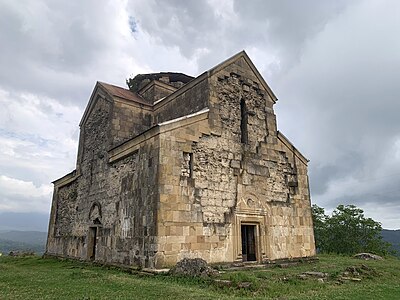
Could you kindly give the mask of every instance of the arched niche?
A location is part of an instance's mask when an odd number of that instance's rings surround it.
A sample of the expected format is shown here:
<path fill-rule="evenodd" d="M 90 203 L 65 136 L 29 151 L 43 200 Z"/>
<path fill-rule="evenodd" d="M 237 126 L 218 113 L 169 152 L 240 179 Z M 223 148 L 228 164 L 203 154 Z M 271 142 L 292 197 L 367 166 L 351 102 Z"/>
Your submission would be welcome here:
<path fill-rule="evenodd" d="M 240 197 L 238 202 L 236 206 L 236 212 L 244 212 L 257 213 L 263 215 L 264 215 L 268 214 L 270 209 L 268 204 L 264 201 L 261 201 L 255 193 L 249 192 L 246 193 Z"/>
<path fill-rule="evenodd" d="M 91 224 L 97 225 L 101 225 L 102 223 L 102 212 L 100 203 L 96 202 L 94 202 L 91 207 L 89 215 L 89 220 Z"/>

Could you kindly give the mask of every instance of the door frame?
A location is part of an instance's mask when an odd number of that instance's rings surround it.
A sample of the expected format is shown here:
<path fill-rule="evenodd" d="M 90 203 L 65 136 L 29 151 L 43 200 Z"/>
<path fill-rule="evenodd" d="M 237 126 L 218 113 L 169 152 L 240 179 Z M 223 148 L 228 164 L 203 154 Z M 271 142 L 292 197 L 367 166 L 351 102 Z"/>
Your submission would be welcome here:
<path fill-rule="evenodd" d="M 266 248 L 265 223 L 265 216 L 261 215 L 239 214 L 235 214 L 235 222 L 231 225 L 233 225 L 233 229 L 232 233 L 233 237 L 233 243 L 232 247 L 233 261 L 239 262 L 243 262 L 242 246 L 241 227 L 243 225 L 251 225 L 255 226 L 254 231 L 255 235 L 256 261 L 251 261 L 247 263 L 254 263 L 256 262 L 261 263 L 265 261 L 268 261 Z"/>
<path fill-rule="evenodd" d="M 90 225 L 88 229 L 87 240 L 87 260 L 96 260 L 96 256 L 99 234 L 99 226 L 94 226 Z"/>
<path fill-rule="evenodd" d="M 256 262 L 260 259 L 258 259 L 259 251 L 256 250 L 260 247 L 258 247 L 257 230 L 257 224 L 243 222 L 245 223 L 241 223 L 240 227 L 241 231 L 241 242 L 242 248 L 241 246 L 242 257 L 242 261 L 245 262 Z M 249 260 L 249 243 L 250 239 L 254 239 L 252 244 L 254 253 L 251 253 L 255 255 L 255 259 Z M 243 237 L 244 234 L 246 235 L 246 245 L 245 245 L 247 252 L 246 254 L 243 253 L 244 248 L 244 244 Z M 249 238 L 249 233 L 248 228 L 252 228 L 250 231 L 253 237 Z M 246 233 L 245 234 L 243 230 L 245 229 Z"/>

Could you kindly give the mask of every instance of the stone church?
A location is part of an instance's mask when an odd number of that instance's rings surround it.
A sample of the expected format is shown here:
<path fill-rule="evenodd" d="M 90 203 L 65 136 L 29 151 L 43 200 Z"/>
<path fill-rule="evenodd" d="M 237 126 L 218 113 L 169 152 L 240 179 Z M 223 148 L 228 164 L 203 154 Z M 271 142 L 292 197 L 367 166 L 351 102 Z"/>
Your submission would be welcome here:
<path fill-rule="evenodd" d="M 195 78 L 181 73 L 163 73 L 141 74 L 130 80 L 128 89 L 100 82 L 96 84 L 80 123 L 80 138 L 75 170 L 54 182 L 54 188 L 46 251 L 46 255 L 153 268 L 167 267 L 186 257 L 200 257 L 211 263 L 238 262 L 266 262 L 278 259 L 315 256 L 315 249 L 307 168 L 308 161 L 277 128 L 273 106 L 277 99 L 246 53 L 242 51 Z"/>

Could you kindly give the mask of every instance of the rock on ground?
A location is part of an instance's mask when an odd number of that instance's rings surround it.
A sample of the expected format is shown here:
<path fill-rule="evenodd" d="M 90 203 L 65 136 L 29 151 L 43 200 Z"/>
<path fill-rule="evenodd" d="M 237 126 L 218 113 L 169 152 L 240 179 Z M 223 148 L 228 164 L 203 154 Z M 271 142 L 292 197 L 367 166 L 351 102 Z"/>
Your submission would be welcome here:
<path fill-rule="evenodd" d="M 200 258 L 188 259 L 190 258 L 185 258 L 180 261 L 168 272 L 172 275 L 182 276 L 201 277 L 208 277 L 213 276 L 218 274 L 218 271 L 207 265 L 206 261 Z"/>
<path fill-rule="evenodd" d="M 22 251 L 18 250 L 16 251 L 10 251 L 8 255 L 11 256 L 19 256 L 23 257 L 30 256 L 35 256 L 35 252 L 31 251 L 27 250 L 29 251 Z"/>
<path fill-rule="evenodd" d="M 354 258 L 362 259 L 367 260 L 382 260 L 384 259 L 380 256 L 374 254 L 368 253 L 359 253 L 355 255 L 354 254 Z"/>

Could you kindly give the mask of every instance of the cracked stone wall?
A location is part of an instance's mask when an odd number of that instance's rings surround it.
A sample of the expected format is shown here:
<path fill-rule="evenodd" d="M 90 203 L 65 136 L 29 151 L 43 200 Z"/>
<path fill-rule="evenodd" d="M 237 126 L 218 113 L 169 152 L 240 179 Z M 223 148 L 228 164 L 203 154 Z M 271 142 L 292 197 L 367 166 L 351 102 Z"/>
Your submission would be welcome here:
<path fill-rule="evenodd" d="M 159 251 L 157 256 L 159 265 L 171 265 L 185 257 L 201 257 L 209 262 L 242 261 L 240 224 L 255 224 L 257 233 L 257 260 L 262 261 L 291 257 L 315 256 L 315 251 L 310 206 L 306 161 L 277 131 L 272 99 L 259 80 L 250 69 L 243 59 L 227 67 L 210 78 L 209 118 L 206 125 L 198 123 L 170 131 L 161 137 L 161 160 L 159 228 Z M 248 143 L 242 143 L 241 121 L 242 113 L 240 104 L 243 99 L 246 103 Z M 209 126 L 208 130 L 200 129 Z M 191 174 L 189 170 L 190 163 L 192 170 Z"/>
<path fill-rule="evenodd" d="M 77 191 L 77 186 L 76 182 L 73 182 L 59 189 L 58 194 L 58 212 L 56 218 L 56 235 L 61 236 L 68 236 L 71 232 L 71 220 L 73 220 L 76 209 Z"/>
<path fill-rule="evenodd" d="M 82 125 L 76 171 L 56 181 L 47 249 L 48 254 L 85 259 L 89 259 L 91 241 L 89 233 L 97 231 L 95 261 L 149 267 L 171 266 L 184 257 L 200 257 L 211 263 L 242 261 L 241 224 L 254 225 L 258 262 L 282 258 L 311 256 L 315 254 L 307 171 L 307 161 L 282 134 L 278 133 L 270 90 L 243 57 L 223 68 L 215 70 L 186 85 L 166 102 L 160 102 L 155 105 L 152 118 L 149 108 L 117 99 L 99 98 Z M 163 124 L 148 130 L 152 125 L 196 112 L 208 107 L 209 111 Z M 147 131 L 133 140 L 127 140 L 143 131 Z M 128 141 L 116 149 L 112 147 L 123 141 Z"/>
<path fill-rule="evenodd" d="M 259 243 L 259 255 L 263 260 L 290 257 L 310 256 L 315 254 L 308 185 L 306 160 L 300 158 L 293 146 L 285 142 L 284 138 L 277 133 L 276 118 L 273 111 L 273 101 L 249 67 L 243 58 L 211 77 L 212 92 L 210 100 L 210 113 L 213 117 L 210 123 L 215 126 L 211 130 L 218 138 L 205 139 L 202 154 L 207 156 L 207 173 L 221 182 L 212 184 L 218 188 L 207 188 L 205 200 L 214 205 L 203 204 L 204 222 L 217 223 L 231 223 L 231 245 L 237 245 L 240 222 L 249 222 L 258 225 Z M 248 143 L 241 143 L 241 100 L 246 102 Z M 241 248 L 232 250 L 233 259 L 241 259 Z M 221 194 L 232 201 L 219 201 Z M 223 187 L 228 184 L 236 185 L 236 189 Z M 194 154 L 200 146 L 202 141 L 195 146 Z M 223 180 L 225 175 L 229 175 L 224 184 Z M 195 170 L 196 184 L 199 180 Z M 207 179 L 204 175 L 202 181 Z"/>
<path fill-rule="evenodd" d="M 68 235 L 61 234 L 63 231 L 60 223 L 55 223 L 53 236 L 48 238 L 47 252 L 59 255 L 75 257 L 86 258 L 87 246 L 87 237 L 90 225 L 89 218 L 90 209 L 94 202 L 100 199 L 105 198 L 107 181 L 106 171 L 108 170 L 107 161 L 107 151 L 110 145 L 110 139 L 109 135 L 112 105 L 111 101 L 99 97 L 94 106 L 86 121 L 81 128 L 78 162 L 78 171 L 80 175 L 73 183 L 76 188 L 76 198 L 74 211 L 70 210 L 71 214 L 63 215 L 65 222 L 70 223 Z M 66 187 L 59 188 L 55 185 L 56 216 L 62 214 L 63 198 L 63 191 Z"/>
<path fill-rule="evenodd" d="M 201 139 L 193 148 L 194 163 L 193 170 L 195 181 L 195 188 L 196 190 L 195 199 L 202 207 L 203 221 L 206 223 L 225 224 L 225 214 L 230 212 L 230 209 L 236 204 L 237 182 L 236 177 L 234 173 L 235 169 L 231 167 L 231 161 L 235 159 L 239 159 L 241 155 L 239 150 L 234 155 L 234 149 L 233 144 L 228 143 L 219 137 L 209 136 Z"/>
<path fill-rule="evenodd" d="M 139 150 L 132 154 L 111 164 L 108 161 L 108 150 L 113 142 L 109 134 L 113 116 L 112 103 L 100 98 L 81 129 L 83 132 L 81 140 L 82 154 L 79 166 L 80 174 L 72 183 L 63 186 L 56 191 L 57 207 L 54 234 L 48 241 L 47 253 L 84 259 L 88 259 L 89 227 L 97 227 L 96 252 L 96 261 L 151 267 L 153 263 L 156 247 L 155 239 L 156 231 L 156 220 L 157 194 L 158 142 L 154 139 L 147 140 Z"/>

